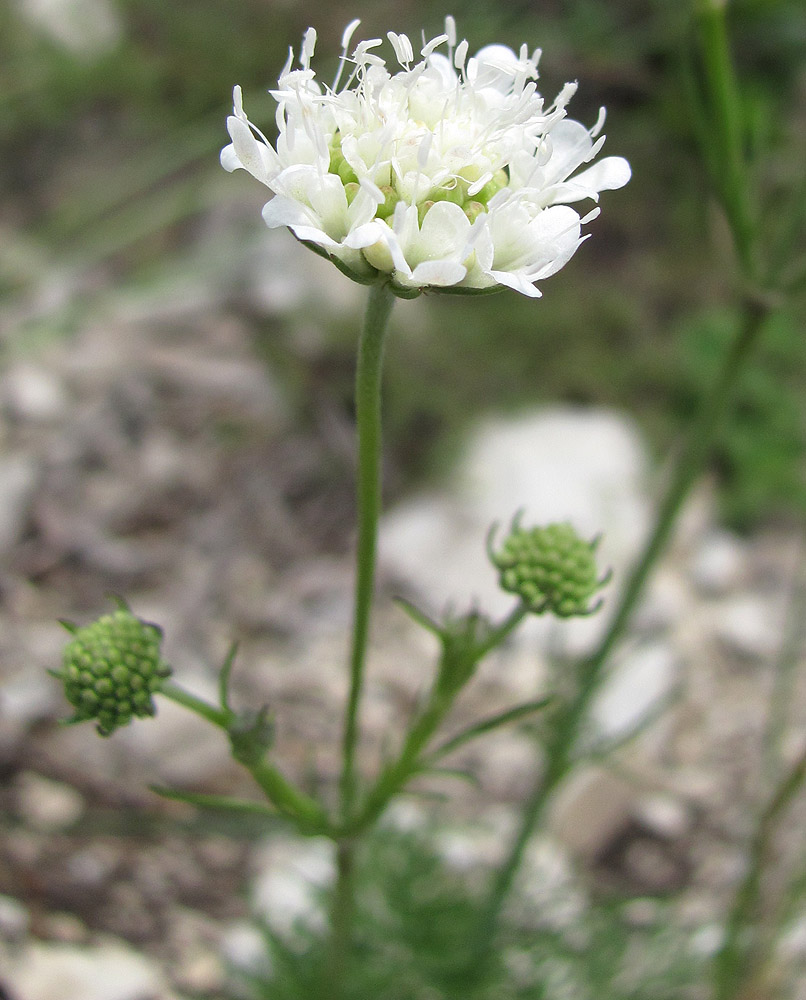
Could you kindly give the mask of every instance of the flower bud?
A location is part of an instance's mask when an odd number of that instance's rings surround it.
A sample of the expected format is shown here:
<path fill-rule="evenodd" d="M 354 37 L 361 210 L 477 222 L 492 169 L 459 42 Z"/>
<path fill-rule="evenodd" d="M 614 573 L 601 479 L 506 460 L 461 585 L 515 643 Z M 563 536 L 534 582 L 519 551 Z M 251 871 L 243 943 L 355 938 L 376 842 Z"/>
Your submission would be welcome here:
<path fill-rule="evenodd" d="M 85 627 L 67 626 L 73 637 L 64 650 L 62 672 L 53 674 L 62 680 L 67 699 L 76 710 L 70 723 L 97 719 L 97 731 L 104 736 L 129 723 L 133 717 L 153 716 L 156 710 L 152 698 L 172 671 L 160 656 L 161 629 L 136 618 L 127 607 L 123 606 Z"/>
<path fill-rule="evenodd" d="M 583 541 L 569 523 L 561 523 L 529 529 L 521 528 L 517 517 L 500 550 L 496 552 L 489 549 L 490 558 L 500 573 L 499 582 L 502 589 L 518 596 L 531 612 L 538 614 L 550 611 L 559 617 L 568 617 L 589 614 L 599 606 L 589 607 L 590 598 L 605 584 L 607 578 L 599 579 L 594 555 L 596 542 Z"/>

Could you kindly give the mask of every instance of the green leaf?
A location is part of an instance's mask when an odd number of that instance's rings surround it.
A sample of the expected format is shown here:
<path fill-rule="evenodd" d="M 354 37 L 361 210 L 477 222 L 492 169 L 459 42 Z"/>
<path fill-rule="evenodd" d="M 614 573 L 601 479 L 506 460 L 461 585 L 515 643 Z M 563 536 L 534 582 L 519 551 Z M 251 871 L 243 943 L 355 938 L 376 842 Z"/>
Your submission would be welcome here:
<path fill-rule="evenodd" d="M 465 781 L 476 788 L 481 788 L 481 782 L 477 775 L 460 768 L 438 767 L 433 767 L 425 765 L 418 773 L 424 776 L 438 776 L 453 778 Z"/>
<path fill-rule="evenodd" d="M 197 793 L 178 790 L 156 785 L 149 785 L 150 790 L 161 797 L 175 801 L 184 802 L 200 808 L 252 814 L 273 818 L 279 818 L 280 814 L 275 810 L 262 803 L 246 800 L 242 800 L 220 795 Z"/>
<path fill-rule="evenodd" d="M 440 759 L 471 740 L 505 725 L 522 719 L 548 706 L 554 700 L 552 695 L 541 699 L 519 705 L 481 720 L 445 742 L 430 755 L 427 761 L 434 761 Z"/>
<path fill-rule="evenodd" d="M 231 672 L 238 649 L 238 642 L 233 642 L 230 647 L 220 670 L 219 675 L 219 699 L 221 707 L 226 711 L 231 711 L 229 703 L 229 684 Z"/>

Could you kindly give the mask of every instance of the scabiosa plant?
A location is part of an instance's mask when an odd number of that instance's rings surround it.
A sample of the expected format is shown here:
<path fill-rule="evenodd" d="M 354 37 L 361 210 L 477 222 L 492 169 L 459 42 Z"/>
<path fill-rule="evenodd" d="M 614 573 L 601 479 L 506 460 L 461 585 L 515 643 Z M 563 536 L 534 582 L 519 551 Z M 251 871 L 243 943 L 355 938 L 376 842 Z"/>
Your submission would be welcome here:
<path fill-rule="evenodd" d="M 55 675 L 63 681 L 66 697 L 75 710 L 71 723 L 96 719 L 96 729 L 105 737 L 131 722 L 133 717 L 145 718 L 156 714 L 152 695 L 160 691 L 171 670 L 162 658 L 160 650 L 162 633 L 158 627 L 141 621 L 123 604 L 114 612 L 104 615 L 89 625 L 80 628 L 68 623 L 64 623 L 72 638 L 63 651 L 63 670 Z"/>
<path fill-rule="evenodd" d="M 470 58 L 466 39 L 458 43 L 454 19 L 446 18 L 445 32 L 423 45 L 418 62 L 407 35 L 387 33 L 400 70 L 392 73 L 377 51 L 383 39 L 362 41 L 347 55 L 357 20 L 345 29 L 339 70 L 332 87 L 320 85 L 311 66 L 317 35 L 312 27 L 305 33 L 297 69 L 292 50 L 274 91 L 278 137 L 274 145 L 249 121 L 243 109 L 240 87 L 234 90 L 234 111 L 227 124 L 232 142 L 220 154 L 225 169 L 244 168 L 275 193 L 262 212 L 268 227 L 288 227 L 297 238 L 328 257 L 355 280 L 367 283 L 387 274 L 397 295 L 411 296 L 426 288 L 467 292 L 509 287 L 534 298 L 541 294 L 534 284 L 562 268 L 584 240 L 580 227 L 598 214 L 598 207 L 581 217 L 570 204 L 589 199 L 597 202 L 600 191 L 622 187 L 630 178 L 630 166 L 622 157 L 608 157 L 580 171 L 598 155 L 603 143 L 604 108 L 592 129 L 566 117 L 566 107 L 577 87 L 567 83 L 552 103 L 545 102 L 536 85 L 540 52 L 489 45 Z"/>
<path fill-rule="evenodd" d="M 540 614 L 550 611 L 558 617 L 568 617 L 586 615 L 597 609 L 599 604 L 590 605 L 591 598 L 609 579 L 609 573 L 600 580 L 595 559 L 596 541 L 590 542 L 583 540 L 570 523 L 557 523 L 528 529 L 521 526 L 517 517 L 498 552 L 492 549 L 492 538 L 488 539 L 489 557 L 499 572 L 499 583 L 503 589 L 518 596 L 530 612 Z"/>

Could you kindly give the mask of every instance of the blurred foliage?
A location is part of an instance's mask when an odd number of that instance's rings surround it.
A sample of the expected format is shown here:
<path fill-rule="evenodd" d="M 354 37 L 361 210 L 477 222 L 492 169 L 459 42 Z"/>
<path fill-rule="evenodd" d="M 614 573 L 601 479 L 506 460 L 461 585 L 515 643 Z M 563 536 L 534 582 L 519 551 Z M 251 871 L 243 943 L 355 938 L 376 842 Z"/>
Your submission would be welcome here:
<path fill-rule="evenodd" d="M 514 906 L 499 934 L 506 946 L 497 951 L 482 981 L 468 970 L 468 947 L 478 926 L 478 890 L 467 875 L 445 863 L 430 836 L 385 829 L 375 833 L 366 846 L 357 887 L 356 935 L 346 1000 L 548 1000 L 676 1000 L 695 996 L 707 964 L 689 936 L 675 927 L 669 901 L 643 900 L 644 920 L 636 920 L 630 902 L 610 897 L 574 912 L 567 885 L 558 886 L 553 897 L 549 884 L 532 887 L 542 903 L 528 907 L 529 919 Z M 323 981 L 324 946 L 320 936 L 301 923 L 284 937 L 263 926 L 272 973 L 252 976 L 248 994 L 259 1000 L 325 1000 L 330 995 Z"/>
<path fill-rule="evenodd" d="M 388 372 L 388 444 L 403 485 L 442 468 L 470 418 L 486 410 L 514 409 L 554 401 L 615 406 L 637 415 L 659 454 L 665 453 L 706 382 L 715 349 L 725 338 L 735 275 L 729 241 L 699 165 L 682 67 L 690 46 L 688 6 L 659 0 L 578 0 L 484 4 L 463 0 L 450 8 L 472 48 L 494 40 L 517 46 L 525 39 L 544 48 L 541 89 L 551 97 L 568 78 L 582 81 L 570 113 L 592 123 L 601 102 L 609 108 L 609 151 L 629 157 L 635 174 L 627 189 L 603 195 L 604 211 L 573 263 L 549 281 L 538 304 L 509 293 L 482 299 L 432 299 L 416 313 L 422 327 L 394 340 Z M 404 29 L 414 37 L 439 32 L 445 12 L 419 0 L 293 5 L 281 0 L 176 0 L 110 0 L 120 35 L 98 52 L 71 52 L 23 15 L 29 0 L 0 7 L 0 205 L 4 237 L 0 242 L 0 293 L 24 298 L 47 269 L 77 268 L 87 276 L 77 300 L 37 321 L 61 333 L 73 328 L 99 288 L 149 287 L 185 270 L 223 281 L 244 233 L 234 221 L 225 240 L 220 225 L 204 243 L 207 220 L 261 204 L 256 185 L 224 178 L 217 163 L 233 83 L 243 85 L 252 117 L 270 132 L 274 105 L 266 90 L 308 23 L 319 29 L 318 65 L 326 79 L 345 23 L 359 15 L 366 35 Z M 771 267 L 785 269 L 794 229 L 804 226 L 783 199 L 803 180 L 806 109 L 806 9 L 800 0 L 732 0 L 729 10 L 736 59 L 744 89 L 749 142 L 764 203 Z M 797 515 L 803 508 L 803 328 L 806 309 L 801 297 L 774 331 L 743 398 L 740 417 L 717 456 L 727 520 L 743 528 L 773 514 Z M 315 369 L 328 375 L 316 389 L 348 408 L 355 332 L 334 322 Z M 276 316 L 249 316 L 259 345 L 276 362 L 279 349 L 295 350 Z M 287 370 L 313 363 L 308 356 L 283 361 Z M 254 208 L 249 222 L 255 231 L 263 224 Z"/>

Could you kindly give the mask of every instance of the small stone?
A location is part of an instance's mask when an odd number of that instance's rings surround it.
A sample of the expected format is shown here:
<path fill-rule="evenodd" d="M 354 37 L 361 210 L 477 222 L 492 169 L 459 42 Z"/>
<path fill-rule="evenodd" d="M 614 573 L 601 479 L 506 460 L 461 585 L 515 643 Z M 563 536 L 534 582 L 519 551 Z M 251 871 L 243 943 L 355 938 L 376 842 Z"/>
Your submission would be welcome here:
<path fill-rule="evenodd" d="M 552 805 L 549 826 L 552 833 L 572 852 L 590 859 L 601 853 L 616 834 L 626 827 L 630 819 L 636 795 L 634 788 L 608 771 L 598 766 L 589 766 L 575 771 L 562 784 Z"/>
<path fill-rule="evenodd" d="M 691 579 L 703 594 L 710 596 L 723 596 L 736 587 L 741 581 L 745 565 L 746 553 L 743 544 L 736 536 L 724 531 L 713 531 L 701 542 L 690 567 Z"/>
<path fill-rule="evenodd" d="M 637 646 L 617 663 L 595 699 L 592 709 L 592 716 L 601 735 L 609 740 L 616 740 L 629 734 L 642 724 L 672 691 L 678 679 L 679 666 L 676 654 L 670 647 L 662 643 Z"/>
<path fill-rule="evenodd" d="M 782 631 L 781 614 L 774 611 L 767 601 L 755 595 L 745 594 L 724 602 L 716 609 L 715 632 L 717 637 L 728 650 L 746 660 L 763 662 L 771 660 L 780 647 Z"/>
<path fill-rule="evenodd" d="M 256 913 L 270 922 L 278 932 L 288 934 L 293 932 L 296 926 L 301 925 L 316 931 L 325 929 L 327 918 L 322 906 L 321 891 L 333 880 L 335 872 L 331 846 L 323 841 L 276 837 L 266 842 L 257 855 L 259 870 L 252 889 L 252 904 Z"/>
<path fill-rule="evenodd" d="M 85 807 L 85 801 L 79 792 L 70 786 L 44 777 L 33 772 L 24 772 L 17 777 L 17 804 L 24 821 L 35 829 L 45 832 L 57 832 L 71 827 L 83 814 Z"/>
<path fill-rule="evenodd" d="M 641 824 L 654 834 L 665 839 L 674 840 L 684 837 L 691 829 L 691 813 L 687 806 L 677 798 L 669 794 L 657 793 L 643 797 L 636 803 L 634 814 Z"/>
<path fill-rule="evenodd" d="M 208 994 L 214 991 L 219 991 L 224 987 L 225 975 L 221 960 L 214 951 L 206 950 L 195 950 L 191 954 L 183 956 L 175 965 L 172 974 L 177 986 L 183 990 L 196 994 Z"/>
<path fill-rule="evenodd" d="M 72 913 L 63 912 L 48 914 L 44 919 L 44 928 L 47 937 L 59 942 L 75 944 L 86 942 L 88 935 L 88 929 L 81 919 Z"/>
<path fill-rule="evenodd" d="M 623 854 L 623 867 L 630 880 L 640 886 L 643 891 L 651 893 L 669 893 L 680 889 L 684 883 L 685 867 L 680 859 L 676 857 L 667 842 L 657 838 L 646 836 L 637 836 L 627 844 Z"/>
<path fill-rule="evenodd" d="M 28 911 L 22 903 L 10 896 L 0 895 L 0 936 L 10 941 L 20 939 L 26 934 L 30 921 L 30 917 Z"/>
<path fill-rule="evenodd" d="M 32 941 L 12 956 L 4 973 L 4 984 L 13 996 L 22 1000 L 157 1000 L 170 1000 L 171 994 L 164 979 L 154 964 L 122 943 L 110 940 L 90 948 Z"/>
<path fill-rule="evenodd" d="M 61 419 L 65 412 L 68 402 L 67 395 L 62 385 L 53 373 L 42 367 L 27 361 L 21 361 L 16 363 L 6 372 L 3 385 L 6 404 L 12 415 L 20 420 L 38 423 L 46 423 Z"/>
<path fill-rule="evenodd" d="M 225 931 L 221 941 L 221 951 L 226 961 L 240 971 L 266 977 L 271 974 L 271 957 L 267 947 L 265 937 L 254 923 L 238 922 Z"/>
<path fill-rule="evenodd" d="M 39 470 L 36 462 L 31 456 L 21 453 L 11 453 L 0 458 L 0 552 L 6 552 L 19 540 L 25 529 L 30 507 L 39 478 Z"/>

